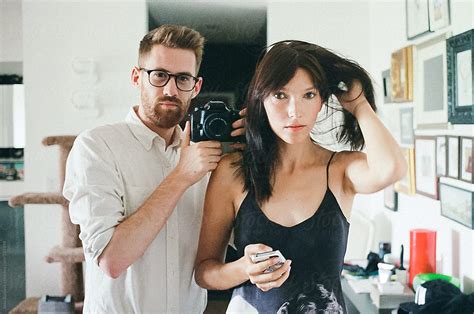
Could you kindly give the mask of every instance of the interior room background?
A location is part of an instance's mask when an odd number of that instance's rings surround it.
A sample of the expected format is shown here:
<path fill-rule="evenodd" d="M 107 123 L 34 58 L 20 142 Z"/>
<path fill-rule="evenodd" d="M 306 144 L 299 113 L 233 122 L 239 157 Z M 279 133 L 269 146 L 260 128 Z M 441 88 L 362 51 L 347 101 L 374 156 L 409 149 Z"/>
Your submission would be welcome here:
<path fill-rule="evenodd" d="M 138 42 L 147 31 L 150 23 L 147 3 L 143 0 L 113 1 L 24 1 L 8 0 L 0 2 L 0 64 L 2 70 L 11 66 L 23 76 L 25 107 L 25 181 L 0 182 L 0 200 L 28 191 L 57 191 L 59 183 L 57 148 L 42 146 L 41 141 L 44 137 L 54 135 L 76 135 L 82 131 L 103 124 L 123 120 L 132 104 L 137 103 L 138 94 L 129 81 L 132 66 L 136 65 Z M 328 47 L 356 60 L 370 72 L 376 85 L 379 114 L 396 136 L 400 136 L 397 121 L 392 117 L 398 117 L 400 109 L 413 107 L 413 102 L 384 104 L 382 72 L 390 68 L 392 52 L 412 44 L 421 44 L 440 35 L 457 35 L 474 27 L 474 3 L 470 0 L 451 0 L 451 22 L 449 26 L 432 34 L 407 40 L 405 2 L 401 0 L 315 1 L 278 1 L 256 2 L 251 0 L 235 2 L 215 1 L 200 4 L 210 13 L 205 17 L 212 28 L 212 14 L 222 12 L 238 12 L 244 8 L 250 12 L 266 8 L 266 43 L 287 39 L 297 39 L 309 41 Z M 353 210 L 361 213 L 373 221 L 376 230 L 371 250 L 377 252 L 378 241 L 391 241 L 393 253 L 397 253 L 401 244 L 409 246 L 409 229 L 428 228 L 437 231 L 437 248 L 438 272 L 460 277 L 465 292 L 474 292 L 474 231 L 441 215 L 439 201 L 418 194 L 414 195 L 399 194 L 397 211 L 390 211 L 384 207 L 383 191 L 370 195 L 360 195 L 355 200 Z M 52 246 L 60 244 L 60 207 L 45 205 L 27 205 L 24 209 L 24 230 L 26 297 L 60 293 L 59 283 L 60 279 L 59 265 L 46 263 L 43 259 Z M 474 136 L 474 126 L 470 125 L 451 125 L 446 128 L 414 130 L 416 135 L 437 135 Z M 220 58 L 222 54 L 233 53 L 235 58 L 256 48 L 251 42 L 245 52 L 228 42 L 228 49 L 217 53 L 209 52 L 207 62 Z M 218 69 L 223 77 L 233 74 L 227 71 L 226 63 L 220 63 Z M 251 32 L 250 28 L 242 26 L 241 33 Z M 233 86 L 238 90 L 244 90 L 245 86 Z M 250 76 L 252 66 L 246 63 Z M 234 101 L 238 103 L 242 99 L 237 95 Z M 214 91 L 211 84 L 208 91 Z"/>

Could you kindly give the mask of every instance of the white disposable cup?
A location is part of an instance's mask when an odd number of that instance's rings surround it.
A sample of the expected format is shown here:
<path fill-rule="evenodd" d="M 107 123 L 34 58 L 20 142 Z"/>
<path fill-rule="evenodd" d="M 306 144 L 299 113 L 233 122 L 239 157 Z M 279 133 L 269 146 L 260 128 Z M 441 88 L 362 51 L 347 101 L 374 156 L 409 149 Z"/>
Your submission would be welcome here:
<path fill-rule="evenodd" d="M 387 283 L 390 279 L 392 272 L 391 270 L 379 269 L 379 282 L 382 283 Z"/>
<path fill-rule="evenodd" d="M 406 285 L 407 281 L 407 270 L 403 270 L 397 269 L 395 270 L 396 274 L 397 281 L 404 285 Z"/>

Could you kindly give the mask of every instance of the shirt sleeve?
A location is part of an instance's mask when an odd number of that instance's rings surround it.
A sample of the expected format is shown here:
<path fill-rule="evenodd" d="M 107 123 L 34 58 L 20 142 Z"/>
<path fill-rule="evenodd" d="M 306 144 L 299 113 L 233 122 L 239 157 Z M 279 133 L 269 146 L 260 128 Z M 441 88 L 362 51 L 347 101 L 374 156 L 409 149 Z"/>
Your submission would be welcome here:
<path fill-rule="evenodd" d="M 123 202 L 124 186 L 113 155 L 107 143 L 98 135 L 89 131 L 80 135 L 75 141 L 67 160 L 65 180 L 63 191 L 64 197 L 69 200 L 69 212 L 72 223 L 80 225 L 80 237 L 82 241 L 85 257 L 93 261 L 98 265 L 98 258 L 109 242 L 117 225 L 126 218 Z"/>

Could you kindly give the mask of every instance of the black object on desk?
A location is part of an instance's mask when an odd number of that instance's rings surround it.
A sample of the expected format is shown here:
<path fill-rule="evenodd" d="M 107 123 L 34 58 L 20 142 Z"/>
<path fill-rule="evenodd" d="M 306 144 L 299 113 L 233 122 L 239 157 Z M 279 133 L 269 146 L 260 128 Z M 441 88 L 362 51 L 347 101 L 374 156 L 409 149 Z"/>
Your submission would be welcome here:
<path fill-rule="evenodd" d="M 402 243 L 401 247 L 400 260 L 400 265 L 399 270 L 406 270 L 403 265 L 404 251 L 404 247 Z"/>

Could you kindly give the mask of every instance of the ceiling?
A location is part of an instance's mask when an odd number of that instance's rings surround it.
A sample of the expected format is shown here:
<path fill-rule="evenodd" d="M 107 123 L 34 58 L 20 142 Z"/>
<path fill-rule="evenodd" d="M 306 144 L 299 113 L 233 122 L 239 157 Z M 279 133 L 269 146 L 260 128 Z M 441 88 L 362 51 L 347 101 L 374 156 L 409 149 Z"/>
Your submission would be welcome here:
<path fill-rule="evenodd" d="M 149 20 L 150 28 L 163 24 L 179 24 L 188 26 L 197 30 L 206 38 L 207 42 L 218 43 L 250 43 L 258 41 L 259 38 L 266 37 L 266 5 L 265 1 L 259 0 L 253 1 L 249 0 L 245 1 L 225 1 L 221 0 L 193 1 L 182 1 L 160 0 L 158 1 L 148 1 Z"/>

